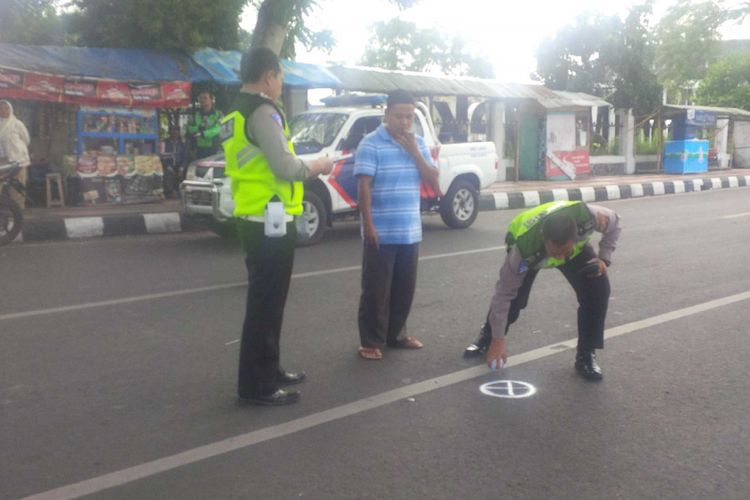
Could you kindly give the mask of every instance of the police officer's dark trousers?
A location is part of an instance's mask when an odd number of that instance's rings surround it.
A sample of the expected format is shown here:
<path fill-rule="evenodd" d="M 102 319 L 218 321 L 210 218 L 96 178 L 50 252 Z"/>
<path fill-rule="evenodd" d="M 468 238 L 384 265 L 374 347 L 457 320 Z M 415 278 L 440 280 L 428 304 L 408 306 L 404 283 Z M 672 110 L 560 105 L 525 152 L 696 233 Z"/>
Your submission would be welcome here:
<path fill-rule="evenodd" d="M 588 243 L 578 255 L 558 268 L 563 274 L 575 291 L 579 305 L 577 314 L 578 318 L 578 350 L 603 349 L 604 329 L 610 291 L 610 284 L 606 274 L 595 277 L 588 277 L 582 272 L 587 262 L 596 257 L 594 249 Z M 527 274 L 516 298 L 511 302 L 506 329 L 506 334 L 510 325 L 518 319 L 521 310 L 527 306 L 528 300 L 533 282 L 539 270 L 531 269 Z M 488 320 L 484 327 L 491 336 L 491 329 Z"/>
<path fill-rule="evenodd" d="M 279 238 L 269 238 L 264 235 L 264 223 L 238 220 L 238 233 L 246 255 L 246 265 L 248 276 L 248 287 L 245 316 L 240 347 L 238 393 L 241 398 L 249 398 L 271 394 L 278 389 L 277 378 L 279 369 L 280 351 L 279 347 L 285 303 L 287 298 L 293 265 L 296 236 L 296 227 L 293 222 L 287 223 L 287 235 Z"/>

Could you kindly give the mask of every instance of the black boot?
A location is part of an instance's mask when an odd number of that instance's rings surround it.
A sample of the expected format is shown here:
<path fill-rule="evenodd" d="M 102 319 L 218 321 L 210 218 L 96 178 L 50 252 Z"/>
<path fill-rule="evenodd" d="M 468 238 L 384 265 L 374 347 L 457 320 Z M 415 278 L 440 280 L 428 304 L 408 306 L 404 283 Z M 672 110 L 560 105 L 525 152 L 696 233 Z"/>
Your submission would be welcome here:
<path fill-rule="evenodd" d="M 596 361 L 596 355 L 594 350 L 581 349 L 577 351 L 575 365 L 576 370 L 584 379 L 595 381 L 601 380 L 603 376 L 602 370 Z"/>
<path fill-rule="evenodd" d="M 480 329 L 479 335 L 476 341 L 465 348 L 464 355 L 465 358 L 477 357 L 486 353 L 490 344 L 492 339 L 489 327 L 486 322 Z"/>

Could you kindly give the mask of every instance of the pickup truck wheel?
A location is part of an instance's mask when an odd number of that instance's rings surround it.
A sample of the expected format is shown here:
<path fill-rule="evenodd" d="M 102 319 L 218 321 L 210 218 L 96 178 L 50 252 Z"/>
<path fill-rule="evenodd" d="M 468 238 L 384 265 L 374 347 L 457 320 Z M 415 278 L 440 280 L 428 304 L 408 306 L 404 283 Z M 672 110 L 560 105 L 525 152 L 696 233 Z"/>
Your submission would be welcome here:
<path fill-rule="evenodd" d="M 303 213 L 296 218 L 297 232 L 297 246 L 310 246 L 315 244 L 320 241 L 325 230 L 327 215 L 325 205 L 319 196 L 314 192 L 310 190 L 305 190 L 303 202 Z"/>
<path fill-rule="evenodd" d="M 478 214 L 478 193 L 472 184 L 466 180 L 458 179 L 450 187 L 445 197 L 441 200 L 440 207 L 440 211 L 441 217 L 445 224 L 452 228 L 465 228 L 472 225 Z"/>

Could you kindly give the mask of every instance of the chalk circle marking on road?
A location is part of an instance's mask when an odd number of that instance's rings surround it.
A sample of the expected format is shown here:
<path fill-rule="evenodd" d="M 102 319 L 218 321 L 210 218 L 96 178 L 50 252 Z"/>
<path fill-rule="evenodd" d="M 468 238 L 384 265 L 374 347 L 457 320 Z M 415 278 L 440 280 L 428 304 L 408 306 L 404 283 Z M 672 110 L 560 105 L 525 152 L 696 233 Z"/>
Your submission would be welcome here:
<path fill-rule="evenodd" d="M 512 399 L 517 399 L 529 397 L 535 394 L 537 390 L 534 386 L 526 382 L 509 380 L 499 380 L 486 383 L 480 386 L 480 391 L 484 394 L 492 397 Z"/>

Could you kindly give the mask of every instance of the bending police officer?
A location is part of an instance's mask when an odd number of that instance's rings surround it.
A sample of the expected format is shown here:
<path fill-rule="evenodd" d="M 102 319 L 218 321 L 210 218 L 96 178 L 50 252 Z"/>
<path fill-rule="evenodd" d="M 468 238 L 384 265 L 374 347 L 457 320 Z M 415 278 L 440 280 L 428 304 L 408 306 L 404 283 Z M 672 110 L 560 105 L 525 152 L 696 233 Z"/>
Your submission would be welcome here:
<path fill-rule="evenodd" d="M 603 372 L 596 361 L 595 349 L 603 349 L 604 327 L 611 286 L 606 272 L 621 231 L 619 217 L 613 210 L 597 205 L 588 205 L 579 201 L 559 201 L 544 204 L 519 214 L 511 221 L 506 235 L 507 253 L 501 269 L 487 319 L 476 341 L 467 347 L 464 354 L 468 357 L 487 353 L 487 363 L 492 368 L 501 368 L 507 359 L 504 338 L 510 325 L 518 319 L 521 310 L 526 307 L 533 282 L 540 269 L 554 267 L 559 269 L 576 292 L 578 303 L 578 342 L 575 363 L 575 370 L 587 380 L 600 380 Z M 594 231 L 602 233 L 598 256 L 589 241 Z"/>

